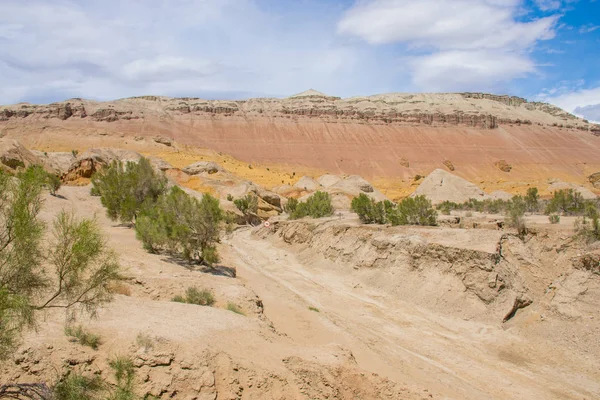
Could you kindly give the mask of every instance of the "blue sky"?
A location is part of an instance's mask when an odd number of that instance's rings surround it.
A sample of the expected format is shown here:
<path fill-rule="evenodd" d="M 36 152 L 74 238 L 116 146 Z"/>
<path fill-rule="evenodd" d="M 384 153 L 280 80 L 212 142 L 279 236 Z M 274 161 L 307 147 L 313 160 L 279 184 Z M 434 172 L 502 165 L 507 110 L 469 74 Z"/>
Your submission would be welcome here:
<path fill-rule="evenodd" d="M 572 112 L 578 107 L 600 112 L 600 0 L 273 0 L 52 0 L 2 0 L 0 19 L 0 105 L 21 102 L 48 102 L 75 97 L 110 99 L 149 94 L 211 98 L 284 97 L 311 88 L 342 97 L 392 92 L 480 91 L 511 94 L 554 103 Z"/>

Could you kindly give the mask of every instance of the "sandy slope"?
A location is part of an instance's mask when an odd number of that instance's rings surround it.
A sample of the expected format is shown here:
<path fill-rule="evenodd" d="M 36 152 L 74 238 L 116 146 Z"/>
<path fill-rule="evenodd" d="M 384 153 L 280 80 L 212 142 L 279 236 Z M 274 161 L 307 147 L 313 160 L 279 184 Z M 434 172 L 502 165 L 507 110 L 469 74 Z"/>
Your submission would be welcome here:
<path fill-rule="evenodd" d="M 533 342 L 497 324 L 480 323 L 424 310 L 413 304 L 397 300 L 372 288 L 363 289 L 355 277 L 342 275 L 336 265 L 322 259 L 305 264 L 290 251 L 290 247 L 280 247 L 267 240 L 258 238 L 248 231 L 238 233 L 228 243 L 230 247 L 225 256 L 228 262 L 236 264 L 240 275 L 264 301 L 266 314 L 280 330 L 296 341 L 307 343 L 340 343 L 352 350 L 360 366 L 403 383 L 418 383 L 444 398 L 469 399 L 540 399 L 563 398 L 568 399 L 593 398 L 599 395 L 598 375 L 578 366 L 577 361 L 561 359 L 562 350 L 554 349 L 552 343 L 544 341 Z M 309 311 L 308 306 L 317 307 L 321 312 Z"/>

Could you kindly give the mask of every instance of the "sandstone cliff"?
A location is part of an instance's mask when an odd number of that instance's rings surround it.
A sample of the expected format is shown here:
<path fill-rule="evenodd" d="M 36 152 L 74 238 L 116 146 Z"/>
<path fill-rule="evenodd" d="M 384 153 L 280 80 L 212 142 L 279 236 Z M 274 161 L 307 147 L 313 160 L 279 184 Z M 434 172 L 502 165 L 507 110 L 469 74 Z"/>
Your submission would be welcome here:
<path fill-rule="evenodd" d="M 530 102 L 521 98 L 478 93 L 430 94 L 389 94 L 343 99 L 309 91 L 284 99 L 265 98 L 233 101 L 147 96 L 104 102 L 75 99 L 47 105 L 20 104 L 0 107 L 0 136 L 17 139 L 29 148 L 50 151 L 107 147 L 120 147 L 148 154 L 189 146 L 208 149 L 231 155 L 243 162 L 301 166 L 318 169 L 322 173 L 359 175 L 368 179 L 379 177 L 410 180 L 417 175 L 425 175 L 451 161 L 457 175 L 481 185 L 484 190 L 512 189 L 496 183 L 506 181 L 530 183 L 555 178 L 585 184 L 589 175 L 600 170 L 600 126 L 591 124 L 549 104 Z M 499 170 L 493 164 L 504 159 L 512 168 L 510 174 Z"/>

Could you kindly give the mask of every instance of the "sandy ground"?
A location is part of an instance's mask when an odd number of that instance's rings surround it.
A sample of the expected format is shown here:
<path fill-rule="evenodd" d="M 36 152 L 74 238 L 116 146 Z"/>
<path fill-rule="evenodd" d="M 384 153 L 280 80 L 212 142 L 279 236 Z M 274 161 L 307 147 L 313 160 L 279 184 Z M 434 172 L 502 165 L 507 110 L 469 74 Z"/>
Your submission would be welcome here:
<path fill-rule="evenodd" d="M 565 370 L 563 362 L 548 356 L 552 353 L 552 343 L 533 343 L 498 324 L 492 325 L 463 320 L 421 309 L 413 304 L 398 301 L 372 289 L 362 289 L 351 277 L 340 275 L 336 269 L 325 261 L 309 265 L 304 264 L 287 248 L 253 237 L 249 231 L 242 231 L 226 242 L 229 246 L 224 258 L 237 266 L 239 276 L 264 300 L 266 316 L 284 333 L 300 343 L 339 343 L 351 349 L 361 367 L 404 383 L 417 382 L 442 398 L 469 399 L 540 399 L 563 398 L 567 399 L 596 398 L 600 393 L 598 374 L 580 375 L 569 369 L 578 367 L 572 364 Z M 317 307 L 319 312 L 311 311 L 308 307 Z"/>
<path fill-rule="evenodd" d="M 132 230 L 107 220 L 98 198 L 89 196 L 89 187 L 63 187 L 58 197 L 47 196 L 42 217 L 48 221 L 61 209 L 74 210 L 79 216 L 96 217 L 111 246 L 118 250 L 130 295 L 117 295 L 115 301 L 102 309 L 97 320 L 82 320 L 85 327 L 103 336 L 103 343 L 97 353 L 68 341 L 63 332 L 64 320 L 60 313 L 47 314 L 36 332 L 28 333 L 23 346 L 27 360 L 18 365 L 6 364 L 0 368 L 0 378 L 4 381 L 38 381 L 44 377 L 50 380 L 65 363 L 74 363 L 89 372 L 107 373 L 106 360 L 115 355 L 133 352 L 140 357 L 139 388 L 164 397 L 210 399 L 301 399 L 309 398 L 361 399 L 594 399 L 600 396 L 600 378 L 595 346 L 587 356 L 573 353 L 560 342 L 554 343 L 541 326 L 529 331 L 518 325 L 487 322 L 420 306 L 408 293 L 398 296 L 366 283 L 342 266 L 315 254 L 308 257 L 305 249 L 255 234 L 256 229 L 242 228 L 224 238 L 220 250 L 223 260 L 218 268 L 210 271 L 193 268 L 165 256 L 145 253 Z M 439 245 L 452 244 L 463 248 L 492 253 L 499 235 L 497 231 L 481 231 L 481 242 L 473 242 L 465 230 L 436 229 L 406 228 L 405 234 Z M 202 307 L 170 302 L 173 295 L 183 293 L 188 286 L 212 289 L 217 299 L 215 307 Z M 140 332 L 156 338 L 160 352 L 150 356 L 141 355 L 135 343 Z M 229 301 L 238 304 L 247 315 L 237 315 L 225 309 Z M 194 394 L 186 395 L 204 375 L 212 377 Z M 391 391 L 387 379 L 398 384 L 401 391 Z M 568 330 L 566 321 L 554 326 Z"/>

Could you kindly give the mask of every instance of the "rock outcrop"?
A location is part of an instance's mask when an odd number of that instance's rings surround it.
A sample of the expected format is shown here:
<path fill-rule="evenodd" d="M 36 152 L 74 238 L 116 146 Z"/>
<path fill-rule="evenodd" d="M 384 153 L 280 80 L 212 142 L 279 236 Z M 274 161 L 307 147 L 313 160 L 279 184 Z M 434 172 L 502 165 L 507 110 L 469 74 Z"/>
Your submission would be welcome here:
<path fill-rule="evenodd" d="M 47 170 L 53 171 L 59 175 L 65 174 L 69 169 L 71 165 L 76 158 L 73 152 L 44 152 L 33 150 L 30 151 L 40 160 Z"/>
<path fill-rule="evenodd" d="M 209 101 L 193 98 L 170 98 L 155 96 L 142 96 L 105 103 L 76 99 L 45 105 L 20 104 L 0 109 L 0 122 L 23 118 L 56 118 L 60 120 L 75 118 L 88 118 L 97 122 L 112 122 L 123 120 L 144 119 L 162 108 L 163 112 L 174 114 L 196 114 L 250 117 L 264 116 L 286 118 L 299 117 L 329 119 L 340 121 L 359 121 L 384 124 L 459 125 L 484 129 L 494 129 L 501 125 L 530 125 L 534 123 L 590 130 L 593 125 L 550 104 L 531 102 L 517 97 L 478 93 L 403 94 L 398 93 L 343 99 L 311 90 L 283 99 L 252 99 L 236 101 L 215 100 Z M 158 142 L 169 146 L 171 142 L 158 135 Z M 513 108 L 515 113 L 506 112 Z M 540 119 L 543 114 L 548 115 Z"/>
<path fill-rule="evenodd" d="M 486 197 L 486 193 L 474 184 L 466 180 L 441 169 L 437 169 L 425 178 L 417 188 L 412 196 L 423 195 L 429 199 L 434 204 L 438 204 L 447 201 L 458 203 L 462 203 L 471 199 L 484 200 Z"/>
<path fill-rule="evenodd" d="M 213 174 L 220 172 L 224 170 L 220 165 L 214 162 L 200 161 L 187 166 L 181 170 L 188 175 L 196 175 L 204 173 Z"/>
<path fill-rule="evenodd" d="M 594 187 L 595 188 L 600 189 L 600 171 L 589 176 L 588 179 L 590 182 Z"/>
<path fill-rule="evenodd" d="M 63 178 L 66 181 L 75 181 L 81 178 L 89 178 L 100 169 L 109 165 L 114 161 L 129 162 L 138 162 L 142 156 L 139 153 L 123 149 L 103 148 L 94 148 L 80 154 L 72 162 Z"/>
<path fill-rule="evenodd" d="M 19 142 L 15 140 L 3 138 L 0 138 L 0 166 L 11 171 L 15 171 L 19 169 L 28 167 L 31 165 L 41 165 L 43 164 L 36 155 L 27 149 Z"/>
<path fill-rule="evenodd" d="M 505 160 L 499 160 L 495 162 L 494 161 L 494 166 L 501 171 L 504 172 L 508 173 L 509 172 L 512 170 L 512 166 L 508 164 Z"/>

